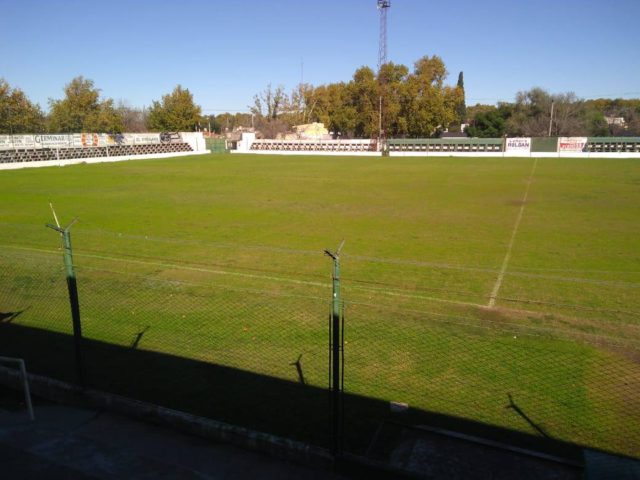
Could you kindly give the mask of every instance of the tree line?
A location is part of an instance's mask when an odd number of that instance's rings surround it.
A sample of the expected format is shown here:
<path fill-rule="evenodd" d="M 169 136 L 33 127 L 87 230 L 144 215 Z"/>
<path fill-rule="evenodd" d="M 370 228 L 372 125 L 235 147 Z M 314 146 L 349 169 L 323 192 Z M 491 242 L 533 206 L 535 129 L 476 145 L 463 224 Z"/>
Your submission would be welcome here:
<path fill-rule="evenodd" d="M 495 105 L 466 105 L 463 71 L 459 73 L 456 85 L 446 85 L 448 72 L 442 59 L 436 55 L 422 57 L 410 68 L 402 64 L 387 63 L 377 72 L 366 66 L 358 68 L 349 81 L 319 85 L 299 84 L 288 94 L 282 86 L 274 87 L 270 84 L 262 91 L 255 95 L 247 113 L 227 113 L 203 116 L 201 107 L 196 104 L 190 91 L 179 85 L 148 108 L 133 108 L 125 102 L 102 97 L 94 82 L 81 76 L 73 79 L 64 88 L 63 99 L 49 99 L 49 112 L 45 114 L 39 105 L 31 102 L 23 91 L 10 85 L 0 77 L 0 133 L 67 132 L 95 132 L 188 131 L 208 129 L 218 133 L 230 132 L 240 127 L 255 127 L 264 138 L 274 138 L 280 133 L 292 131 L 292 126 L 321 121 L 334 136 L 345 138 L 376 138 L 380 132 L 391 138 L 413 138 L 438 136 L 443 130 L 458 131 L 464 126 L 468 135 L 474 137 L 529 136 L 581 136 L 640 135 L 640 99 L 608 99 L 582 100 L 572 92 L 556 94 L 537 88 L 519 92 L 513 102 L 500 102 Z"/>
<path fill-rule="evenodd" d="M 367 66 L 359 67 L 348 82 L 339 82 L 316 86 L 301 83 L 288 96 L 281 86 L 274 89 L 271 85 L 255 96 L 253 104 L 249 107 L 257 127 L 267 138 L 294 125 L 321 121 L 332 132 L 343 137 L 376 138 L 380 132 L 390 137 L 420 137 L 431 136 L 455 123 L 460 124 L 464 114 L 464 86 L 460 82 L 454 86 L 444 85 L 448 73 L 441 58 L 437 56 L 425 56 L 416 61 L 411 71 L 407 66 L 390 62 L 382 66 L 377 73 Z"/>
<path fill-rule="evenodd" d="M 514 103 L 501 102 L 496 105 L 475 105 L 467 109 L 469 126 L 466 131 L 470 136 L 479 137 L 523 136 L 530 137 L 553 136 L 640 136 L 640 99 L 606 99 L 584 100 L 577 98 L 574 93 L 552 94 L 540 87 L 517 93 Z"/>
<path fill-rule="evenodd" d="M 269 139 L 295 125 L 312 122 L 322 122 L 335 135 L 346 137 L 376 138 L 381 130 L 389 137 L 399 138 L 437 137 L 443 130 L 460 131 L 462 126 L 470 137 L 532 136 L 640 136 L 640 99 L 606 99 L 582 100 L 572 92 L 553 94 L 539 87 L 517 93 L 514 102 L 500 102 L 496 105 L 466 105 L 463 72 L 459 73 L 456 85 L 445 85 L 448 74 L 444 63 L 439 56 L 425 56 L 415 62 L 412 70 L 402 64 L 386 63 L 377 73 L 368 67 L 358 68 L 350 81 L 316 86 L 301 83 L 288 96 L 281 85 L 275 89 L 270 85 L 254 97 L 254 102 L 249 108 L 252 113 L 251 122 Z M 247 116 L 225 114 L 227 124 L 249 126 Z"/>
<path fill-rule="evenodd" d="M 0 134 L 41 133 L 105 132 L 112 133 L 156 131 L 192 131 L 196 129 L 201 117 L 201 108 L 194 103 L 192 94 L 181 86 L 176 86 L 172 92 L 153 102 L 149 109 L 136 109 L 122 101 L 115 103 L 113 99 L 103 98 L 92 80 L 80 76 L 71 80 L 64 88 L 64 98 L 49 100 L 49 111 L 46 115 L 39 105 L 32 102 L 21 89 L 9 85 L 5 80 L 0 78 Z"/>

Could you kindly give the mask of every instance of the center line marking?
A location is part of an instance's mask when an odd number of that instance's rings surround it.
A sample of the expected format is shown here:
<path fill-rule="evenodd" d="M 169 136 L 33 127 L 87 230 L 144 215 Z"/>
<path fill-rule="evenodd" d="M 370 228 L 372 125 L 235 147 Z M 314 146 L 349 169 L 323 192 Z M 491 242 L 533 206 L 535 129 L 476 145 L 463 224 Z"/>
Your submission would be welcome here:
<path fill-rule="evenodd" d="M 523 215 L 524 210 L 528 197 L 531 185 L 538 161 L 538 158 L 536 157 L 528 180 L 526 188 L 515 224 L 512 232 L 507 251 L 502 264 L 498 277 L 491 293 L 488 305 L 489 308 L 494 307 L 504 276 L 506 272 L 515 240 Z"/>

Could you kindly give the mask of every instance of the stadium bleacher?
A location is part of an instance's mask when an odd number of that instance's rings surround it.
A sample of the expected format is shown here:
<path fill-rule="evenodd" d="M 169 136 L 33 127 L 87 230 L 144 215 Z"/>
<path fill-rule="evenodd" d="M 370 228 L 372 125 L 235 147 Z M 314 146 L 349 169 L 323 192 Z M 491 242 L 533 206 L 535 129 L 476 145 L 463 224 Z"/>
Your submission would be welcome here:
<path fill-rule="evenodd" d="M 166 143 L 157 143 L 126 145 L 75 147 L 43 148 L 39 147 L 29 148 L 20 148 L 0 150 L 0 163 L 36 162 L 68 160 L 90 158 L 113 157 L 162 154 L 194 151 L 190 144 L 179 139 Z"/>
<path fill-rule="evenodd" d="M 388 140 L 389 151 L 392 152 L 501 152 L 503 143 L 501 138 L 448 138 L 444 139 L 392 139 Z"/>
<path fill-rule="evenodd" d="M 254 140 L 251 144 L 250 150 L 271 151 L 299 151 L 303 152 L 307 151 L 330 152 L 373 152 L 377 151 L 377 141 L 372 139 L 357 140 L 263 140 Z"/>
<path fill-rule="evenodd" d="M 592 152 L 640 152 L 640 137 L 590 137 L 587 146 L 587 151 Z"/>

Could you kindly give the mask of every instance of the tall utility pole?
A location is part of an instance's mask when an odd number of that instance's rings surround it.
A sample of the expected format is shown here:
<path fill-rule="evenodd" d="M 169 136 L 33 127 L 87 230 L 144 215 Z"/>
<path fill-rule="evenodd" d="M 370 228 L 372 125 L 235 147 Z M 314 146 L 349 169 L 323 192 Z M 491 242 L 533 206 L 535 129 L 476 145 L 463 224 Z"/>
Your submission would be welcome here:
<path fill-rule="evenodd" d="M 383 100 L 384 89 L 382 83 L 381 69 L 383 65 L 387 63 L 387 12 L 391 5 L 391 0 L 377 0 L 377 7 L 380 13 L 379 43 L 378 62 L 378 75 L 381 89 L 381 93 L 379 99 L 379 134 L 378 147 L 381 151 L 383 148 L 385 133 L 383 127 L 383 110 L 384 98 Z"/>

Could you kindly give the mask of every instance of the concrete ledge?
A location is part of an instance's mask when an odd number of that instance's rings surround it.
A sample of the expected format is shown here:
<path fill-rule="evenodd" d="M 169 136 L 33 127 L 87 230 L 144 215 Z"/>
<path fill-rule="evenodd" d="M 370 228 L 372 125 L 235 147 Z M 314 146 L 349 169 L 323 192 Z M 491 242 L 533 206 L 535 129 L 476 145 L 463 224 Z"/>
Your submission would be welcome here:
<path fill-rule="evenodd" d="M 621 152 L 617 153 L 611 152 L 580 152 L 576 153 L 542 152 L 533 152 L 522 154 L 515 154 L 511 152 L 437 152 L 417 151 L 415 152 L 408 151 L 404 152 L 390 152 L 390 157 L 493 157 L 516 158 L 608 158 L 612 159 L 631 158 L 640 158 L 640 153 L 630 152 Z"/>
<path fill-rule="evenodd" d="M 388 154 L 392 157 L 463 157 L 516 158 L 607 158 L 611 159 L 634 158 L 640 159 L 640 153 L 629 152 L 629 153 L 622 152 L 618 153 L 608 152 L 570 153 L 548 152 L 533 152 L 521 154 L 510 152 L 438 152 L 416 151 L 407 151 L 401 152 L 393 151 Z M 381 152 L 333 151 L 310 151 L 302 150 L 298 151 L 286 150 L 231 150 L 230 153 L 235 154 L 280 155 L 313 156 L 348 156 L 379 157 L 383 156 Z"/>
<path fill-rule="evenodd" d="M 29 382 L 33 394 L 45 399 L 65 404 L 100 409 L 171 428 L 175 430 L 248 449 L 263 452 L 278 458 L 322 468 L 331 468 L 334 460 L 327 450 L 300 442 L 201 417 L 148 403 L 91 389 L 85 389 L 57 380 L 34 374 L 28 374 Z M 21 388 L 19 371 L 0 366 L 0 384 L 17 390 Z"/>
<path fill-rule="evenodd" d="M 85 163 L 89 164 L 98 163 L 119 162 L 123 161 L 156 159 L 196 155 L 210 154 L 209 150 L 203 150 L 199 151 L 162 153 L 156 154 L 131 155 L 125 156 L 98 157 L 62 160 L 45 161 L 23 162 L 0 163 L 0 170 L 11 170 L 27 168 L 35 168 L 72 165 Z"/>

